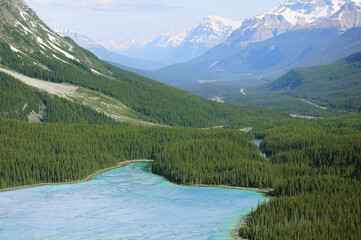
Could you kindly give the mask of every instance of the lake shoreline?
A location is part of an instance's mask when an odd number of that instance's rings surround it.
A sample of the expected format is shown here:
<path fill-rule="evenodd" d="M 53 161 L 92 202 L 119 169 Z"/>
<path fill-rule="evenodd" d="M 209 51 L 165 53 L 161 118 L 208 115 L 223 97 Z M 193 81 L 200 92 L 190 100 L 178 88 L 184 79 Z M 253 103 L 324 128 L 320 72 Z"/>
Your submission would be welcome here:
<path fill-rule="evenodd" d="M 96 172 L 92 174 L 81 180 L 66 182 L 59 182 L 41 183 L 29 185 L 20 186 L 2 189 L 0 189 L 0 192 L 12 191 L 13 190 L 28 188 L 33 187 L 50 185 L 73 184 L 82 183 L 86 182 L 91 181 L 94 176 L 119 168 L 125 167 L 127 164 L 141 162 L 147 163 L 151 163 L 155 161 L 154 160 L 144 159 L 139 159 L 137 160 L 129 160 L 122 162 L 115 166 L 99 170 Z M 252 191 L 262 193 L 269 195 L 273 192 L 273 189 L 252 188 L 250 187 L 241 187 L 226 185 L 204 184 L 181 184 L 173 183 L 180 186 L 191 187 L 208 187 L 219 188 L 236 189 L 241 190 Z"/>
<path fill-rule="evenodd" d="M 130 160 L 122 162 L 115 166 L 99 170 L 92 174 L 81 180 L 68 182 L 46 183 L 41 183 L 29 185 L 14 187 L 4 189 L 0 189 L 0 192 L 4 192 L 22 189 L 34 187 L 52 185 L 75 184 L 87 182 L 91 181 L 94 176 L 101 174 L 120 168 L 125 167 L 127 164 L 140 162 L 147 163 L 151 163 L 155 160 L 143 159 L 138 160 Z M 187 187 L 204 187 L 234 189 L 246 191 L 251 191 L 261 193 L 265 195 L 270 196 L 273 191 L 273 189 L 250 188 L 225 185 L 218 185 L 196 184 L 190 184 L 186 185 L 182 184 L 174 184 Z M 242 227 L 244 225 L 246 216 L 241 218 L 241 219 L 235 230 L 229 233 L 234 239 L 239 240 L 245 240 L 239 236 L 239 231 Z"/>
<path fill-rule="evenodd" d="M 202 184 L 198 184 L 182 185 L 181 183 L 181 186 L 196 187 L 205 187 L 220 188 L 235 189 L 239 190 L 250 191 L 262 193 L 268 195 L 269 195 L 275 190 L 271 189 L 266 189 L 245 187 L 241 187 L 225 185 L 212 185 Z"/>
<path fill-rule="evenodd" d="M 248 220 L 245 218 L 249 217 L 249 214 L 245 215 L 247 216 L 242 217 L 238 224 L 236 229 L 233 232 L 232 230 L 231 237 L 232 235 L 233 239 L 238 240 L 247 240 L 243 238 L 240 235 L 240 231 L 245 224 L 246 224 L 246 220 Z"/>
<path fill-rule="evenodd" d="M 97 175 L 108 172 L 115 169 L 121 168 L 125 166 L 130 163 L 142 162 L 146 162 L 150 163 L 155 161 L 153 160 L 144 159 L 140 159 L 138 160 L 130 160 L 118 163 L 116 166 L 111 167 L 99 170 L 96 172 L 92 174 L 81 180 L 65 182 L 59 182 L 41 183 L 29 185 L 20 186 L 2 189 L 0 189 L 0 192 L 12 191 L 15 190 L 27 188 L 42 186 L 51 185 L 73 184 L 82 183 L 92 181 L 92 178 Z"/>

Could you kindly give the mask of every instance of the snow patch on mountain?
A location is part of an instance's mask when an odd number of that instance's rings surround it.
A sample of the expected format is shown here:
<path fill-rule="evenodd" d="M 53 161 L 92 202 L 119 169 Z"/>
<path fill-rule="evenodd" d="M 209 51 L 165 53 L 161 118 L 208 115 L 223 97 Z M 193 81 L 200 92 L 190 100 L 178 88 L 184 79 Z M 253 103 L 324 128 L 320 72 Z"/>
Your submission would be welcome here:
<path fill-rule="evenodd" d="M 187 42 L 199 44 L 206 44 L 210 48 L 224 41 L 229 37 L 231 33 L 242 25 L 242 21 L 238 21 L 224 18 L 216 16 L 208 16 L 202 20 L 196 27 L 188 31 L 183 41 L 183 44 L 187 43 Z"/>
<path fill-rule="evenodd" d="M 102 46 L 111 51 L 123 51 L 129 49 L 134 49 L 141 48 L 151 42 L 152 41 L 146 40 L 146 39 L 142 37 L 137 37 L 139 38 L 134 38 L 127 40 L 120 39 L 116 40 L 112 40 L 101 43 Z"/>
<path fill-rule="evenodd" d="M 48 42 L 53 48 L 54 49 L 59 52 L 66 56 L 68 58 L 72 60 L 76 60 L 74 56 L 63 50 L 52 43 L 50 42 Z"/>
<path fill-rule="evenodd" d="M 339 13 L 337 17 L 335 17 L 332 24 L 321 24 L 324 26 L 328 26 L 343 25 L 335 22 L 335 18 L 342 19 L 342 17 L 350 18 L 349 15 L 355 13 L 348 12 L 347 14 L 339 12 L 344 10 L 347 5 L 359 6 L 361 4 L 361 0 L 287 0 L 287 1 L 279 3 L 270 10 L 263 14 L 244 20 L 242 25 L 239 29 L 235 30 L 229 38 L 224 43 L 225 46 L 237 46 L 244 47 L 253 42 L 260 42 L 292 30 L 305 28 L 318 27 L 317 25 L 326 20 Z M 354 26 L 358 26 L 358 24 L 342 24 L 348 28 Z M 355 15 L 351 21 L 355 23 L 357 17 Z"/>
<path fill-rule="evenodd" d="M 361 2 L 348 2 L 337 12 L 327 19 L 318 21 L 313 25 L 316 27 L 337 27 L 343 30 L 346 30 L 350 28 L 359 27 L 361 26 Z"/>
<path fill-rule="evenodd" d="M 54 54 L 52 54 L 53 57 L 58 60 L 64 63 L 69 65 L 69 63 L 58 57 Z"/>
<path fill-rule="evenodd" d="M 152 41 L 139 44 L 139 42 L 133 42 L 136 44 L 122 45 L 123 46 L 116 45 L 114 41 L 112 41 L 104 45 L 107 48 L 112 50 L 117 49 L 119 52 L 128 56 L 142 59 L 153 60 L 170 63 L 184 62 L 193 58 L 199 56 L 209 49 L 226 40 L 234 30 L 238 28 L 242 25 L 242 21 L 228 19 L 216 16 L 208 16 L 203 19 L 194 27 L 177 33 L 172 30 L 167 31 L 156 38 Z"/>
<path fill-rule="evenodd" d="M 10 49 L 15 52 L 20 52 L 23 53 L 21 51 L 11 45 L 10 44 Z"/>
<path fill-rule="evenodd" d="M 25 21 L 27 21 L 27 18 L 24 16 L 27 15 L 25 12 L 19 9 L 20 15 L 23 19 Z"/>
<path fill-rule="evenodd" d="M 32 34 L 33 33 L 30 29 L 26 27 L 18 21 L 16 20 L 14 25 L 15 27 L 20 26 L 23 28 L 25 34 Z"/>
<path fill-rule="evenodd" d="M 86 49 L 89 49 L 95 46 L 100 45 L 84 35 L 79 34 L 73 31 L 61 30 L 54 30 L 55 32 L 61 36 L 65 37 L 69 37 L 73 39 L 78 45 Z"/>
<path fill-rule="evenodd" d="M 170 30 L 165 33 L 162 34 L 150 43 L 150 44 L 154 46 L 166 48 L 169 47 L 177 47 L 181 45 L 184 40 L 186 36 L 187 32 L 185 31 L 182 32 L 177 34 L 172 30 Z"/>

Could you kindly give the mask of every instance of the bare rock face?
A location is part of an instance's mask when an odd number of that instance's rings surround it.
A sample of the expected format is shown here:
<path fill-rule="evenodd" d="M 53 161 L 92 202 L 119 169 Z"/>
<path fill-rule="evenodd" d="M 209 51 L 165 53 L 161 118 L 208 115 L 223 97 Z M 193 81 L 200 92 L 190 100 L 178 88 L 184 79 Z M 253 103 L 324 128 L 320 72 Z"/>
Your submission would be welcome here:
<path fill-rule="evenodd" d="M 357 37 L 358 31 L 352 29 L 361 28 L 361 0 L 289 0 L 278 4 L 266 13 L 244 20 L 240 28 L 234 31 L 225 42 L 214 47 L 198 58 L 190 61 L 191 64 L 208 68 L 212 70 L 229 74 L 262 74 L 267 71 L 280 73 L 291 67 L 302 66 L 309 64 L 324 64 L 346 56 L 342 52 L 348 55 L 360 50 L 358 40 L 361 36 Z"/>
<path fill-rule="evenodd" d="M 232 45 L 245 46 L 253 42 L 260 42 L 284 33 L 291 30 L 305 28 L 319 21 L 329 18 L 338 12 L 348 4 L 355 4 L 354 2 L 350 2 L 343 0 L 291 0 L 278 4 L 268 12 L 249 19 L 245 20 L 240 28 L 233 32 L 229 39 L 223 43 L 228 46 Z"/>
<path fill-rule="evenodd" d="M 330 17 L 326 19 L 323 19 L 312 25 L 315 27 L 324 27 L 322 28 L 331 27 L 337 27 L 343 30 L 345 30 L 356 27 L 360 27 L 361 25 L 361 3 L 353 2 L 349 2 L 344 5 L 343 5 L 341 9 Z"/>

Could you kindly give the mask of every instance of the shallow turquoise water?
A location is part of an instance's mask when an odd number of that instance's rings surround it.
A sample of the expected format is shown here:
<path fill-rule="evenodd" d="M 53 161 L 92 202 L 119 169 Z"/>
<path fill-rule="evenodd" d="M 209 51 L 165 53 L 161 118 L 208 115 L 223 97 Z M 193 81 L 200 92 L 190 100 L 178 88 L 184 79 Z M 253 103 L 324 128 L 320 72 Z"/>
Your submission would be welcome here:
<path fill-rule="evenodd" d="M 133 163 L 126 167 L 114 170 L 94 177 L 94 181 L 79 184 L 51 185 L 24 189 L 0 193 L 0 239 L 22 239 L 26 240 L 39 239 L 125 239 L 129 240 L 142 239 L 177 239 L 182 240 L 187 239 L 202 240 L 231 239 L 230 232 L 236 227 L 239 220 L 242 216 L 257 206 L 258 201 L 268 200 L 259 193 L 232 189 L 185 187 L 172 184 L 160 177 L 148 172 L 149 164 L 145 163 Z"/>

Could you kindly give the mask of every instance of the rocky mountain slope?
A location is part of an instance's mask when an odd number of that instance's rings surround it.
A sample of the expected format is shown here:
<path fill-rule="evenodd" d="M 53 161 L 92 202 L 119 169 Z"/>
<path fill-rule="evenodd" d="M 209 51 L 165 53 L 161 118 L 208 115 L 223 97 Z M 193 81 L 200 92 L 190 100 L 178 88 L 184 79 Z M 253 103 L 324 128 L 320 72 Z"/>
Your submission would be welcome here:
<path fill-rule="evenodd" d="M 283 72 L 296 66 L 303 66 L 304 63 L 294 64 L 299 58 L 303 58 L 305 54 L 316 51 L 318 56 L 323 49 L 315 46 L 325 44 L 322 34 L 333 32 L 335 33 L 329 40 L 334 41 L 353 28 L 361 27 L 360 16 L 361 18 L 361 3 L 357 0 L 290 0 L 278 4 L 268 12 L 252 18 L 244 20 L 242 25 L 239 29 L 235 30 L 227 40 L 208 51 L 200 57 L 189 63 L 212 69 L 217 71 L 226 72 L 234 74 L 259 74 L 265 72 Z M 263 67 L 248 67 L 256 61 L 255 56 L 257 53 L 261 53 L 263 59 L 267 59 L 267 64 Z M 317 63 L 331 62 L 336 60 L 336 58 L 321 54 L 320 62 L 313 57 L 307 60 Z M 353 46 L 352 52 L 346 52 L 345 55 L 336 57 L 344 57 L 354 52 L 361 50 L 358 39 L 353 39 L 349 46 Z M 314 35 L 318 30 L 319 36 L 314 38 L 312 44 L 303 40 L 308 38 L 311 31 Z M 294 53 L 291 46 L 296 39 L 298 43 L 298 47 L 303 49 Z M 278 68 L 272 68 L 281 61 L 283 61 L 282 66 Z M 285 55 L 294 54 L 293 59 L 288 59 Z M 271 56 L 267 53 L 276 53 L 277 56 Z M 295 33 L 299 33 L 297 39 L 294 38 Z M 336 45 L 336 49 L 344 46 L 340 45 Z M 267 47 L 259 48 L 260 44 Z M 272 44 L 267 45 L 267 41 Z M 326 44 L 330 45 L 330 41 Z"/>
<path fill-rule="evenodd" d="M 119 52 L 132 57 L 143 59 L 153 60 L 171 63 L 183 62 L 199 56 L 209 49 L 226 40 L 234 30 L 241 26 L 242 21 L 237 21 L 216 16 L 207 16 L 198 24 L 193 28 L 184 31 L 180 33 L 176 33 L 173 31 L 169 31 L 161 35 L 149 43 L 137 48 L 130 48 L 129 50 L 121 51 Z"/>

